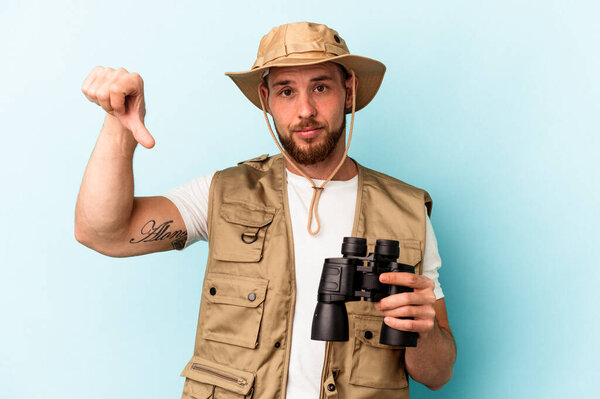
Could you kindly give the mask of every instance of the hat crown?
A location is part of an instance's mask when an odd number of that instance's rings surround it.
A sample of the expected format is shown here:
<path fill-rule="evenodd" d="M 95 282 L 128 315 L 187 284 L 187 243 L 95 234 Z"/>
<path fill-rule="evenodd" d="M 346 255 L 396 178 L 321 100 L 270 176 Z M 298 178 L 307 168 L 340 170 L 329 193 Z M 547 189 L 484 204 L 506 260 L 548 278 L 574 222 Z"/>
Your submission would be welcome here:
<path fill-rule="evenodd" d="M 283 57 L 288 58 L 314 58 L 317 54 L 325 59 L 350 53 L 345 42 L 335 30 L 331 29 L 325 25 L 306 22 L 298 22 L 282 25 L 274 28 L 266 35 L 261 40 L 258 51 L 256 60 L 251 69 L 254 69 L 263 67 L 274 61 Z"/>

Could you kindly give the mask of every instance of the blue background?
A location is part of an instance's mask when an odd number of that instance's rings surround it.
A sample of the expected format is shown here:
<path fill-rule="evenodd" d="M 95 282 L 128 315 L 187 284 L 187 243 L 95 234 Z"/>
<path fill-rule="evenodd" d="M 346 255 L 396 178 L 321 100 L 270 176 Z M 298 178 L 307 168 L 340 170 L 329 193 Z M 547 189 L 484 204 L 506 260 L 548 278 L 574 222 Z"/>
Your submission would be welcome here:
<path fill-rule="evenodd" d="M 276 149 L 267 132 L 262 115 L 222 73 L 247 69 L 253 63 L 260 38 L 275 24 L 306 20 L 325 23 L 338 30 L 353 52 L 383 61 L 389 68 L 379 94 L 369 106 L 357 114 L 355 136 L 349 153 L 363 164 L 427 189 L 434 198 L 433 220 L 443 261 L 441 280 L 459 352 L 453 379 L 439 393 L 415 384 L 410 387 L 414 398 L 592 398 L 599 378 L 598 263 L 596 253 L 599 199 L 598 160 L 600 109 L 600 7 L 598 1 L 395 1 L 391 2 L 251 1 L 198 2 L 105 1 L 101 2 L 1 0 L 0 11 L 0 111 L 1 157 L 0 398 L 178 398 L 184 381 L 178 375 L 192 354 L 207 245 L 199 243 L 183 251 L 126 259 L 106 258 L 76 243 L 73 234 L 73 213 L 80 180 L 103 120 L 103 110 L 85 99 L 79 88 L 94 65 L 124 67 L 144 76 L 147 101 L 147 126 L 158 142 L 153 150 L 138 149 L 134 161 L 137 195 L 157 195 L 194 177 Z"/>

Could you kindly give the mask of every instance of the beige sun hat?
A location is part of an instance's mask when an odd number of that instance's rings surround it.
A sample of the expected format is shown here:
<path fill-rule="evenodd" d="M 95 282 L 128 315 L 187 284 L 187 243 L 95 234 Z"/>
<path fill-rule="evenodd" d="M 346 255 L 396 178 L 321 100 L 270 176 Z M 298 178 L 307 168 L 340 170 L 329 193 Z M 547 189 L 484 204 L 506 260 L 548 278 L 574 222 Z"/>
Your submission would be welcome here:
<path fill-rule="evenodd" d="M 386 69 L 384 64 L 373 59 L 351 54 L 344 40 L 335 30 L 329 28 L 325 25 L 306 22 L 300 22 L 277 26 L 261 39 L 255 63 L 249 71 L 226 73 L 235 83 L 249 100 L 259 108 L 262 108 L 257 90 L 269 68 L 276 67 L 311 65 L 330 61 L 340 64 L 349 72 L 353 70 L 359 83 L 356 95 L 356 110 L 362 109 L 374 98 L 381 84 Z"/>

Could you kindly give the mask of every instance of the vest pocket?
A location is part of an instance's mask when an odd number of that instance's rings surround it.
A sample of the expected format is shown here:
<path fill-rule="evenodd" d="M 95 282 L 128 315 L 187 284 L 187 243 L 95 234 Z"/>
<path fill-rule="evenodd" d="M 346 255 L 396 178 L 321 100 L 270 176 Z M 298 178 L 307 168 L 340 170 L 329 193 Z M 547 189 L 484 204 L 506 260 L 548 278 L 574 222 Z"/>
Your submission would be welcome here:
<path fill-rule="evenodd" d="M 206 339 L 254 349 L 258 343 L 258 335 L 262 318 L 264 302 L 269 280 L 218 273 L 207 273 L 203 290 L 203 317 L 202 322 L 199 326 L 201 336 Z"/>
<path fill-rule="evenodd" d="M 255 375 L 252 373 L 236 369 L 203 359 L 198 356 L 193 356 L 180 375 L 186 377 L 183 392 L 182 399 L 205 399 L 209 398 L 214 399 L 232 399 L 251 398 L 253 393 Z"/>
<path fill-rule="evenodd" d="M 220 219 L 212 223 L 214 229 L 219 230 L 213 235 L 220 238 L 214 241 L 212 248 L 213 252 L 213 257 L 218 260 L 236 262 L 258 262 L 262 257 L 263 245 L 268 225 L 272 222 L 275 212 L 274 208 L 265 208 L 246 203 L 222 203 L 219 211 Z"/>
<path fill-rule="evenodd" d="M 401 239 L 399 242 L 400 251 L 400 255 L 398 261 L 400 263 L 411 265 L 416 267 L 415 273 L 421 274 L 420 263 L 422 260 L 421 245 L 421 241 L 412 239 Z"/>
<path fill-rule="evenodd" d="M 385 345 L 379 343 L 383 317 L 371 316 L 353 315 L 352 319 L 354 327 L 354 344 L 349 381 L 351 384 L 374 388 L 393 389 L 399 389 L 408 387 L 408 381 L 404 366 L 404 348 Z"/>

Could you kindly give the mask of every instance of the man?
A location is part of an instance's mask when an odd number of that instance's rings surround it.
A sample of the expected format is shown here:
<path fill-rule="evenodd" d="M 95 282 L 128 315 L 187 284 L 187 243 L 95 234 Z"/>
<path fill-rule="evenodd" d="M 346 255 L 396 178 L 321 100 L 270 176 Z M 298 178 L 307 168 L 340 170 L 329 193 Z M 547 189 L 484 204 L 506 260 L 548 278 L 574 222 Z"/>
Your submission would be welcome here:
<path fill-rule="evenodd" d="M 426 192 L 361 166 L 346 156 L 346 113 L 352 113 L 348 142 L 352 134 L 354 112 L 367 105 L 377 92 L 386 68 L 380 62 L 350 54 L 342 37 L 322 24 L 298 23 L 276 27 L 262 39 L 255 64 L 250 71 L 228 74 L 255 106 L 262 108 L 273 138 L 267 112 L 272 118 L 283 147 L 281 155 L 259 157 L 222 171 L 199 178 L 160 197 L 133 198 L 132 154 L 138 142 L 149 149 L 155 142 L 143 123 L 145 112 L 142 78 L 126 71 L 96 67 L 82 85 L 85 96 L 108 112 L 103 127 L 85 173 L 77 203 L 75 233 L 79 242 L 109 256 L 130 256 L 183 247 L 199 239 L 209 241 L 209 257 L 203 288 L 194 355 L 185 368 L 184 398 L 233 397 L 276 398 L 371 398 L 409 397 L 407 375 L 433 389 L 438 389 L 450 379 L 455 358 L 455 348 L 437 275 L 440 262 L 428 214 L 432 203 Z M 324 257 L 338 257 L 343 236 L 367 237 L 370 251 L 378 237 L 400 241 L 400 263 L 415 265 L 417 273 L 382 273 L 380 282 L 413 288 L 415 292 L 392 295 L 376 303 L 363 301 L 347 303 L 350 341 L 326 343 L 310 339 L 310 326 Z M 411 348 L 391 347 L 378 343 L 382 320 L 394 329 L 419 333 L 418 346 Z"/>

